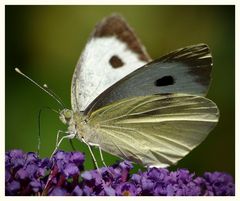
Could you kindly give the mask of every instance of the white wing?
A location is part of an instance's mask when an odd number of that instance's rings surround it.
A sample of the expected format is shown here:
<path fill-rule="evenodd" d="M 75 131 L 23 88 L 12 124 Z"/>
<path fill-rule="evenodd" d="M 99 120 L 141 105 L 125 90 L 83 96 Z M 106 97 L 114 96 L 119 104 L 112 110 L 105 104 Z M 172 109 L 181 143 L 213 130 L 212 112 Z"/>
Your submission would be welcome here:
<path fill-rule="evenodd" d="M 118 81 L 133 71 L 149 62 L 150 59 L 146 52 L 144 47 L 140 43 L 133 31 L 128 25 L 123 18 L 117 15 L 113 15 L 104 19 L 97 25 L 81 56 L 76 66 L 72 81 L 71 98 L 73 111 L 84 111 L 89 104 L 99 95 L 105 90 Z"/>
<path fill-rule="evenodd" d="M 176 94 L 174 95 L 164 95 L 166 96 L 157 95 L 141 97 L 136 97 L 119 101 L 104 107 L 90 114 L 89 121 L 89 126 L 96 131 L 87 136 L 88 141 L 99 145 L 103 150 L 119 157 L 139 163 L 148 166 L 165 167 L 175 163 L 186 155 L 204 140 L 217 123 L 219 114 L 217 106 L 211 101 L 203 97 L 183 94 Z"/>

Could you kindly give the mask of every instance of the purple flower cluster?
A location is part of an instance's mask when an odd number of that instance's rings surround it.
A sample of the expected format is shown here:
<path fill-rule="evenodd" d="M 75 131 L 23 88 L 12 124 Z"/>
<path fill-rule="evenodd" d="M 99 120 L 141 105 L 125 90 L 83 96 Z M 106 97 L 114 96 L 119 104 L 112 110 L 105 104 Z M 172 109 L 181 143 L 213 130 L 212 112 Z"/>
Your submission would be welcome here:
<path fill-rule="evenodd" d="M 144 172 L 140 171 L 132 176 L 129 172 L 133 167 L 130 162 L 124 161 L 109 167 L 103 167 L 98 170 L 84 171 L 83 163 L 85 158 L 83 154 L 79 152 L 68 152 L 58 151 L 51 160 L 47 158 L 43 159 L 38 158 L 34 152 L 25 153 L 20 150 L 12 150 L 5 153 L 5 191 L 6 195 L 46 195 L 59 196 L 64 195 L 107 196 L 121 196 L 146 195 L 169 196 L 190 196 L 213 195 L 235 195 L 235 188 L 233 179 L 229 174 L 218 172 L 206 173 L 201 177 L 196 176 L 185 169 L 180 169 L 176 171 L 171 171 L 161 168 L 150 168 Z"/>

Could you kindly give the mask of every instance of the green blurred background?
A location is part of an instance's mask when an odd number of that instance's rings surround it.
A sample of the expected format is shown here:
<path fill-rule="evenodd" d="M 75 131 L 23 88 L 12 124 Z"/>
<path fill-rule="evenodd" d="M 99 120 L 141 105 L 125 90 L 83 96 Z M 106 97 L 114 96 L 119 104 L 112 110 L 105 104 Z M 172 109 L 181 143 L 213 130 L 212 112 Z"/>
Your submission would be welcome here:
<path fill-rule="evenodd" d="M 72 75 L 77 61 L 95 24 L 104 17 L 114 12 L 121 13 L 135 30 L 153 59 L 157 58 L 177 48 L 198 43 L 207 43 L 211 48 L 214 62 L 213 79 L 208 97 L 219 106 L 221 117 L 217 126 L 202 144 L 171 169 L 184 167 L 201 175 L 205 171 L 225 171 L 234 175 L 235 169 L 235 101 L 234 87 L 235 79 L 235 6 L 6 6 L 6 150 L 17 148 L 27 151 L 36 151 L 38 127 L 38 112 L 40 108 L 47 106 L 58 109 L 56 102 L 42 91 L 14 72 L 14 67 L 18 67 L 29 76 L 41 84 L 47 83 L 63 100 L 70 109 L 70 88 Z M 55 113 L 47 111 L 42 114 L 41 135 L 41 148 L 40 153 L 42 157 L 49 157 L 54 148 L 57 130 L 66 130 L 65 126 L 61 123 Z M 89 153 L 86 146 L 75 140 L 74 144 L 77 149 L 86 153 L 86 161 L 85 165 L 87 169 L 93 168 Z M 106 163 L 110 165 L 118 159 L 104 152 Z M 66 140 L 60 147 L 64 150 L 71 150 L 70 144 Z M 99 159 L 98 150 L 94 150 L 98 159 Z"/>

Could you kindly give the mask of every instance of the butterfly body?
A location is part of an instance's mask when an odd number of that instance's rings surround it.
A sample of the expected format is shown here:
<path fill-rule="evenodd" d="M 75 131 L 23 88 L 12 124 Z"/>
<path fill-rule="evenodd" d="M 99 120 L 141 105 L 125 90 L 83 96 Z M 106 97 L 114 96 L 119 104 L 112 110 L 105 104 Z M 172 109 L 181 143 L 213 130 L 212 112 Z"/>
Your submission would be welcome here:
<path fill-rule="evenodd" d="M 91 128 L 88 122 L 89 120 L 87 116 L 82 113 L 84 112 L 74 112 L 71 110 L 67 109 L 63 109 L 60 113 L 59 119 L 65 124 L 68 126 L 68 133 L 76 135 L 74 136 L 81 141 L 82 141 L 83 138 L 87 143 L 93 144 L 97 144 L 98 140 L 94 139 L 99 135 L 97 135 L 95 127 L 97 127 L 97 125 L 92 127 Z"/>

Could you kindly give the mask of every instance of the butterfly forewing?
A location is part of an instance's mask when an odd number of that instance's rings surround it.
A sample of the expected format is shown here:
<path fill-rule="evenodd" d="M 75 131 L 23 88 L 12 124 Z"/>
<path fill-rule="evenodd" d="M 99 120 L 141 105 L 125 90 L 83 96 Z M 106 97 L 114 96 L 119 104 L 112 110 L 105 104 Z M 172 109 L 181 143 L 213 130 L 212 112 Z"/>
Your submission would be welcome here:
<path fill-rule="evenodd" d="M 217 123 L 219 114 L 217 106 L 211 101 L 203 97 L 183 94 L 176 94 L 174 95 L 167 95 L 163 96 L 159 95 L 146 96 L 120 100 L 93 112 L 90 116 L 88 122 L 91 128 L 95 129 L 96 135 L 91 136 L 92 143 L 98 143 L 103 150 L 119 157 L 139 163 L 148 166 L 165 167 L 175 163 L 182 158 L 203 141 Z"/>
<path fill-rule="evenodd" d="M 115 14 L 104 19 L 99 23 L 96 26 L 76 66 L 72 81 L 71 94 L 72 109 L 75 111 L 84 111 L 89 104 L 99 95 L 105 90 L 118 81 L 133 71 L 149 62 L 150 58 L 144 48 L 131 28 L 121 16 Z"/>
<path fill-rule="evenodd" d="M 93 111 L 106 105 L 109 103 L 125 98 L 137 96 L 143 96 L 155 94 L 176 93 L 187 93 L 189 94 L 205 96 L 207 92 L 211 78 L 212 58 L 208 46 L 204 44 L 199 44 L 179 49 L 166 55 L 161 58 L 149 63 L 142 67 L 136 70 L 119 81 L 105 91 L 92 102 L 88 107 L 85 112 Z"/>

